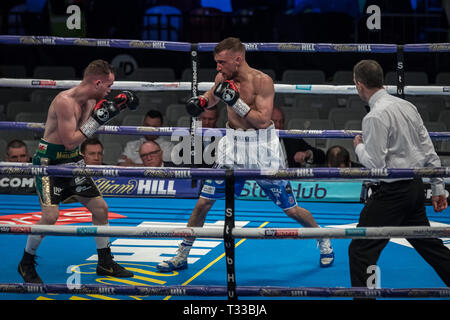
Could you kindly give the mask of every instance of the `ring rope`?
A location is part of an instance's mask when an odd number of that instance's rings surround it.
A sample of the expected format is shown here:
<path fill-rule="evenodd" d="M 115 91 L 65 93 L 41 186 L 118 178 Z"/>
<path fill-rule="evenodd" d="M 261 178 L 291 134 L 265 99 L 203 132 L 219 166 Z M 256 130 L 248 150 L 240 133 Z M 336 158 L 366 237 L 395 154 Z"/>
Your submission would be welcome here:
<path fill-rule="evenodd" d="M 78 38 L 71 38 L 48 36 L 34 36 L 0 35 L 0 43 L 4 44 L 19 45 L 63 45 L 87 47 L 104 47 L 119 48 L 142 49 L 151 49 L 190 52 L 192 47 L 192 43 L 166 41 L 144 40 L 112 39 Z M 320 52 L 331 52 L 338 53 L 347 52 L 396 53 L 399 46 L 394 44 L 341 44 L 319 43 L 244 43 L 247 51 L 284 52 L 303 52 L 307 53 Z M 401 46 L 405 52 L 450 52 L 450 43 L 427 43 L 423 44 L 405 44 Z M 211 52 L 217 43 L 198 43 L 198 52 Z"/>
<path fill-rule="evenodd" d="M 190 135 L 190 128 L 184 127 L 159 127 L 137 126 L 124 126 L 104 125 L 99 128 L 96 133 L 101 134 L 137 135 L 148 135 L 169 136 L 173 135 L 182 137 Z M 275 129 L 280 138 L 306 138 L 327 139 L 331 138 L 350 139 L 354 138 L 357 134 L 362 134 L 362 130 L 305 130 L 293 129 L 285 130 Z M 45 128 L 45 123 L 22 122 L 6 121 L 0 121 L 0 130 L 28 130 L 38 132 L 43 132 Z M 228 133 L 226 128 L 197 128 L 195 134 L 205 136 L 224 136 Z M 450 132 L 429 132 L 430 139 L 450 139 Z"/>
<path fill-rule="evenodd" d="M 450 227 L 409 226 L 407 227 L 361 227 L 340 229 L 332 228 L 245 228 L 233 227 L 231 233 L 234 238 L 261 239 L 308 239 L 325 238 L 348 239 L 354 238 L 363 239 L 410 238 L 450 237 Z M 29 234 L 38 235 L 71 236 L 119 237 L 136 238 L 172 238 L 189 237 L 212 238 L 223 238 L 224 229 L 212 227 L 205 228 L 197 227 L 176 228 L 160 227 L 136 227 L 114 226 L 70 226 L 38 225 L 20 226 L 4 224 L 0 224 L 0 234 Z"/>
<path fill-rule="evenodd" d="M 357 94 L 355 85 L 326 85 L 304 84 L 274 84 L 275 92 L 280 93 L 318 94 L 351 95 Z M 115 81 L 111 88 L 113 90 L 157 91 L 191 91 L 191 82 L 153 82 L 131 81 Z M 5 78 L 0 78 L 0 87 L 34 88 L 55 89 L 66 89 L 71 88 L 82 82 L 79 80 L 62 80 L 40 79 L 27 79 Z M 448 86 L 404 86 L 404 94 L 409 95 L 450 95 L 450 90 Z M 198 82 L 198 91 L 208 91 L 214 84 L 213 82 Z M 397 86 L 390 85 L 386 85 L 385 88 L 390 94 L 397 94 Z"/>
<path fill-rule="evenodd" d="M 45 294 L 87 294 L 149 296 L 227 296 L 227 288 L 224 286 L 203 286 L 199 285 L 179 286 L 136 286 L 89 284 L 70 285 L 66 284 L 42 284 L 20 283 L 4 283 L 0 285 L 0 293 Z M 255 286 L 237 286 L 236 293 L 240 296 L 286 297 L 364 297 L 395 298 L 439 298 L 450 297 L 450 289 L 446 288 L 376 288 L 372 289 L 359 287 L 348 288 L 316 287 L 285 287 L 265 286 L 261 287 Z"/>
<path fill-rule="evenodd" d="M 15 164 L 7 162 L 0 162 L 0 176 L 5 175 L 34 176 L 53 176 L 68 177 L 77 176 L 100 177 L 135 177 L 156 178 L 189 179 L 213 179 L 224 178 L 228 170 L 224 169 L 196 168 L 135 167 L 130 167 L 126 168 L 117 166 L 109 166 L 109 170 L 102 166 L 89 165 L 82 167 L 71 165 L 56 165 L 42 166 L 25 163 L 21 163 Z M 442 178 L 450 177 L 450 167 L 397 168 L 370 169 L 366 168 L 336 168 L 303 168 L 269 169 L 237 169 L 231 170 L 237 179 L 273 179 L 277 180 L 282 179 L 332 179 L 336 178 L 393 179 L 409 178 L 438 177 Z"/>

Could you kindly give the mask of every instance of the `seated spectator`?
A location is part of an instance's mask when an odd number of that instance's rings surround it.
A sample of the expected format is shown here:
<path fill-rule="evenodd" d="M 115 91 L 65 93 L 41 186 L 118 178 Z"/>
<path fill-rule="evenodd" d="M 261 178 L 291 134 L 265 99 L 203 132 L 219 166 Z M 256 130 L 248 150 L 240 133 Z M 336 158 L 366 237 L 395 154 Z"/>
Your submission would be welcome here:
<path fill-rule="evenodd" d="M 80 149 L 80 153 L 83 155 L 86 165 L 103 165 L 103 146 L 101 142 L 96 138 L 88 138 L 88 139 L 84 141 L 81 145 Z"/>
<path fill-rule="evenodd" d="M 205 109 L 203 113 L 199 116 L 199 120 L 202 121 L 202 127 L 205 128 L 216 128 L 216 126 L 218 118 L 218 111 L 216 107 L 214 107 L 209 109 Z"/>
<path fill-rule="evenodd" d="M 18 139 L 10 141 L 7 145 L 6 154 L 5 158 L 6 162 L 11 162 L 26 163 L 31 162 L 31 158 L 29 154 L 27 146 L 22 140 L 16 140 Z"/>
<path fill-rule="evenodd" d="M 173 147 L 173 143 L 170 141 L 170 137 L 153 135 L 148 135 L 136 140 L 134 140 L 127 143 L 121 156 L 118 161 L 118 165 L 123 166 L 139 166 L 143 164 L 142 160 L 139 155 L 139 149 L 142 144 L 147 141 L 154 141 L 158 143 L 161 148 L 163 152 L 163 161 L 171 162 L 171 151 Z M 157 110 L 151 110 L 144 116 L 143 126 L 156 127 L 161 127 L 163 123 L 163 117 L 161 113 Z"/>
<path fill-rule="evenodd" d="M 330 147 L 327 151 L 326 156 L 327 166 L 330 167 L 346 168 L 347 167 L 361 167 L 363 166 L 358 163 L 354 162 L 351 161 L 350 156 L 350 155 L 347 149 L 341 146 L 337 145 Z"/>
<path fill-rule="evenodd" d="M 140 146 L 139 151 L 139 155 L 143 164 L 143 166 L 148 167 L 168 167 L 173 166 L 171 162 L 163 162 L 163 151 L 160 146 L 155 140 L 150 140 L 145 142 Z"/>
<path fill-rule="evenodd" d="M 287 167 L 303 167 L 312 165 L 317 166 L 323 165 L 325 161 L 325 153 L 320 149 L 314 147 L 308 144 L 304 139 L 290 138 L 280 138 L 280 141 L 283 146 L 287 160 Z M 274 107 L 272 114 L 272 120 L 274 123 L 276 129 L 283 130 L 285 120 L 283 111 L 279 108 Z"/>

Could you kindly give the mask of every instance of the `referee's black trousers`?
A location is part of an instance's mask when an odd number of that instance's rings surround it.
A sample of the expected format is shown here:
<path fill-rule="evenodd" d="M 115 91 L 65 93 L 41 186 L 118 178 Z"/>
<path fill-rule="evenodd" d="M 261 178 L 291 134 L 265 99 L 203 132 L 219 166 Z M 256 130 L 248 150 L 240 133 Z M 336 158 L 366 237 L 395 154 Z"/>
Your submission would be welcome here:
<path fill-rule="evenodd" d="M 424 188 L 421 178 L 413 180 L 405 180 L 389 183 L 381 183 L 380 187 L 368 200 L 360 215 L 358 227 L 404 226 L 429 226 L 429 222 L 426 214 L 424 203 L 425 199 Z M 353 239 L 350 244 L 349 249 L 349 260 L 351 284 L 354 287 L 367 287 L 367 282 L 372 273 L 368 272 L 368 267 L 372 265 L 376 265 L 382 251 L 390 239 Z M 407 238 L 407 240 L 415 249 L 434 269 L 447 286 L 450 286 L 450 250 L 443 244 L 442 240 L 435 238 Z M 405 274 L 405 286 L 407 283 L 407 277 Z M 379 272 L 383 273 L 382 268 Z"/>

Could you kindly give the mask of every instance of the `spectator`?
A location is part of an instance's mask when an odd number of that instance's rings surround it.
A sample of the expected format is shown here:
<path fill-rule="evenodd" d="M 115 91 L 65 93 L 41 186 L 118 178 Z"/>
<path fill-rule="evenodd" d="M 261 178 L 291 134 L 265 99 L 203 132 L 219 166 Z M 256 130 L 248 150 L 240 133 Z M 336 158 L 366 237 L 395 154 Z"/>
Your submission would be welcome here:
<path fill-rule="evenodd" d="M 171 162 L 171 153 L 173 145 L 167 138 L 155 135 L 148 135 L 136 140 L 134 140 L 127 143 L 121 156 L 118 161 L 118 165 L 123 166 L 138 166 L 143 164 L 142 160 L 139 155 L 139 149 L 142 144 L 147 141 L 154 141 L 158 143 L 161 148 L 163 152 L 163 161 Z M 163 123 L 163 117 L 161 113 L 157 110 L 149 110 L 144 118 L 143 126 L 156 127 L 161 127 Z"/>
<path fill-rule="evenodd" d="M 199 118 L 202 122 L 202 127 L 205 128 L 216 128 L 216 126 L 218 118 L 218 112 L 217 108 L 213 107 L 214 108 L 206 109 L 199 117 Z"/>
<path fill-rule="evenodd" d="M 327 166 L 330 167 L 336 167 L 340 168 L 351 167 L 350 155 L 347 149 L 341 146 L 337 145 L 330 147 L 327 151 L 326 156 Z"/>
<path fill-rule="evenodd" d="M 338 145 L 334 145 L 327 150 L 326 157 L 326 162 L 328 167 L 336 167 L 340 168 L 353 167 L 362 167 L 362 165 L 358 163 L 351 161 L 350 156 L 350 154 L 348 150 L 342 146 Z"/>
<path fill-rule="evenodd" d="M 139 151 L 139 155 L 142 161 L 144 167 L 169 167 L 174 165 L 170 162 L 163 162 L 163 151 L 160 146 L 155 140 L 150 140 L 145 142 L 140 146 Z"/>
<path fill-rule="evenodd" d="M 280 138 L 281 142 L 285 151 L 287 162 L 288 167 L 298 167 L 315 165 L 316 166 L 323 165 L 325 161 L 325 153 L 321 149 L 315 148 L 308 144 L 304 139 L 290 138 Z M 280 108 L 274 107 L 272 114 L 272 120 L 274 123 L 276 129 L 283 130 L 284 128 L 284 121 L 285 121 L 283 112 Z"/>
<path fill-rule="evenodd" d="M 31 159 L 28 150 L 27 145 L 21 140 L 13 140 L 8 143 L 7 147 L 6 156 L 5 160 L 8 162 L 13 162 L 24 163 L 31 162 Z"/>
<path fill-rule="evenodd" d="M 80 151 L 84 158 L 86 165 L 103 165 L 103 146 L 101 142 L 96 138 L 89 138 L 86 140 L 81 144 Z"/>

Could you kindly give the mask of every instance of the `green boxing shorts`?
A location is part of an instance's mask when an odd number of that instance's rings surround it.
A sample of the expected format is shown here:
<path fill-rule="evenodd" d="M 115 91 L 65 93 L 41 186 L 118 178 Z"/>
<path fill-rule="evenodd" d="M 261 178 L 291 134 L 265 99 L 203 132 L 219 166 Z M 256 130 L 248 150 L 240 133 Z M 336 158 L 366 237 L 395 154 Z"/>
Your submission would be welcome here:
<path fill-rule="evenodd" d="M 91 198 L 102 196 L 91 177 L 64 177 L 36 176 L 36 190 L 42 204 L 47 206 L 58 205 L 61 203 L 68 203 L 77 202 L 76 196 Z M 85 166 L 84 160 L 79 152 L 78 147 L 72 150 L 66 150 L 64 145 L 60 145 L 49 143 L 42 139 L 39 142 L 38 148 L 32 160 L 33 165 L 70 165 Z"/>

